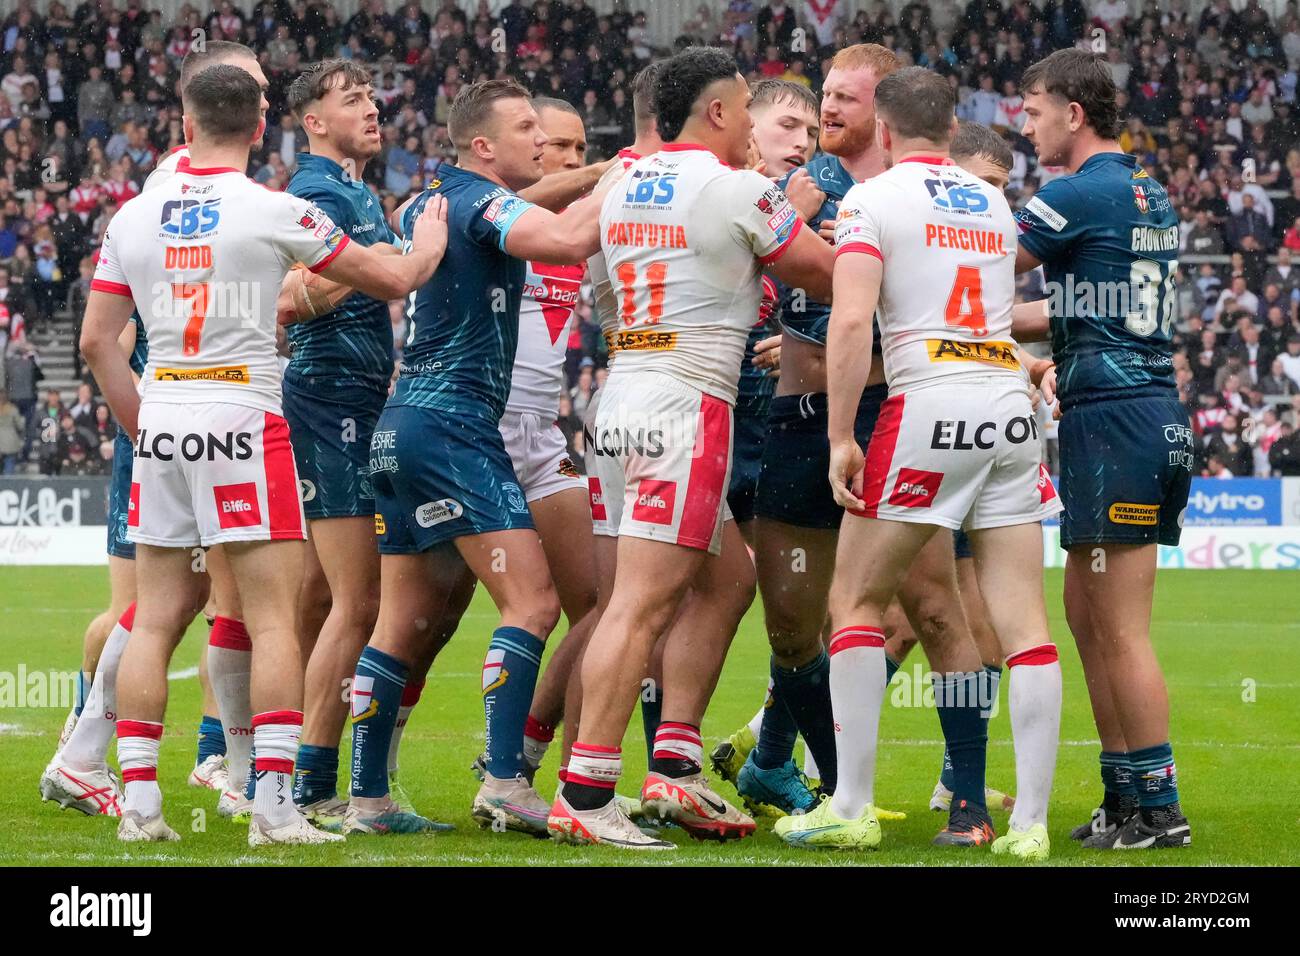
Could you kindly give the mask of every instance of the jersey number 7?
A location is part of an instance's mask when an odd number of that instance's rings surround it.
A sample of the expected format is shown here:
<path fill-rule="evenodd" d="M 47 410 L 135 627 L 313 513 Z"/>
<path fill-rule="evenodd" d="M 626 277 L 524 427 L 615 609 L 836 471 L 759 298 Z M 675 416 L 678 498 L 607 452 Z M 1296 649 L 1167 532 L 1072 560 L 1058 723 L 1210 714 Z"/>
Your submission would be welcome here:
<path fill-rule="evenodd" d="M 209 306 L 209 285 L 205 283 L 172 283 L 173 298 L 179 302 L 190 301 L 190 316 L 183 331 L 183 355 L 188 356 L 197 355 L 200 349 L 200 341 Z"/>

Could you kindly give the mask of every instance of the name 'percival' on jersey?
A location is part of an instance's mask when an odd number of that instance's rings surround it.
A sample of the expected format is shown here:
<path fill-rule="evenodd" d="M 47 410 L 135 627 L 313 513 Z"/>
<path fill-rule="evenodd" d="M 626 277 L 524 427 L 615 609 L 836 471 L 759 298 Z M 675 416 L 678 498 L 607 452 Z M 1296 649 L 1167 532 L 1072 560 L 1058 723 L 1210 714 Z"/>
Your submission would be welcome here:
<path fill-rule="evenodd" d="M 782 190 L 756 171 L 731 169 L 703 146 L 673 142 L 654 155 L 637 161 L 604 199 L 600 218 L 601 240 L 607 269 L 620 303 L 614 347 L 618 354 L 611 375 L 650 371 L 662 372 L 734 406 L 746 337 L 754 324 L 762 298 L 761 267 L 774 261 L 787 250 L 803 224 Z"/>
<path fill-rule="evenodd" d="M 907 157 L 887 171 L 850 189 L 842 205 L 836 228 L 837 256 L 851 252 L 872 254 L 883 261 L 884 273 L 877 314 L 882 339 L 885 374 L 892 394 L 954 376 L 1004 374 L 1024 377 L 1011 336 L 1011 313 L 1015 291 L 1014 267 L 1017 229 L 1009 207 L 1001 192 L 943 157 Z"/>
<path fill-rule="evenodd" d="M 298 261 L 319 272 L 350 241 L 327 216 L 307 201 L 263 188 L 233 168 L 195 168 L 182 158 L 173 176 L 122 205 L 105 235 L 91 289 L 133 297 L 142 318 L 149 344 L 149 360 L 145 369 L 143 401 L 181 404 L 222 402 L 280 414 L 281 374 L 276 352 L 276 301 L 285 273 Z"/>

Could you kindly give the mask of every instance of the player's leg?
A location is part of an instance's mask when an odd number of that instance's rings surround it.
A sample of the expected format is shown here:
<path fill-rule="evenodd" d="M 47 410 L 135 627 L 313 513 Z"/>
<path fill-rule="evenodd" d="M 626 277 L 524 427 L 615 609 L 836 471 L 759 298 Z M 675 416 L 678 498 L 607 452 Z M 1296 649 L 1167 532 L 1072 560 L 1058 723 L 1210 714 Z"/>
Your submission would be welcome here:
<path fill-rule="evenodd" d="M 746 545 L 734 521 L 723 522 L 721 554 L 706 559 L 673 624 L 661 640 L 663 685 L 661 718 L 655 730 L 648 774 L 641 789 L 641 804 L 653 815 L 674 820 L 695 837 L 723 840 L 743 837 L 754 833 L 754 820 L 732 807 L 711 788 L 702 774 L 701 723 L 741 619 L 752 603 L 756 589 L 755 571 Z"/>
<path fill-rule="evenodd" d="M 597 570 L 598 600 L 592 627 L 593 631 L 610 599 L 614 583 L 618 542 L 618 537 L 599 533 L 593 536 L 593 554 Z M 564 720 L 562 727 L 562 746 L 560 768 L 560 779 L 562 783 L 580 720 L 583 694 L 581 657 L 571 670 L 565 692 Z"/>
<path fill-rule="evenodd" d="M 1059 741 L 1062 678 L 1057 649 L 1049 634 L 1042 584 L 1042 526 L 1036 522 L 970 531 L 980 592 L 998 595 L 998 600 L 987 608 L 1009 670 L 1009 705 L 1015 751 L 1017 799 L 1010 820 L 1008 833 L 994 842 L 994 853 L 1008 852 L 1025 859 L 1046 859 L 1049 851 L 1046 821 Z"/>
<path fill-rule="evenodd" d="M 220 793 L 228 789 L 228 778 L 224 729 L 219 714 L 219 705 L 211 682 L 207 646 L 200 649 L 198 669 L 198 679 L 200 684 L 202 713 L 197 733 L 197 743 L 194 767 L 188 781 L 191 786 L 215 790 Z M 202 555 L 201 549 L 192 549 L 192 557 L 197 558 Z M 200 573 L 205 587 L 208 580 Z"/>
<path fill-rule="evenodd" d="M 130 635 L 116 675 L 118 756 L 125 788 L 118 838 L 128 842 L 180 839 L 167 825 L 162 819 L 162 795 L 156 775 L 168 693 L 167 670 L 173 651 L 191 620 L 199 595 L 199 577 L 192 571 L 190 549 L 139 544 L 136 557 L 138 578 L 149 582 L 149 587 L 140 591 Z"/>
<path fill-rule="evenodd" d="M 523 738 L 546 640 L 560 618 L 561 607 L 537 532 L 526 527 L 458 537 L 454 543 L 465 563 L 490 594 L 500 616 L 485 657 L 482 682 L 485 717 L 486 774 L 474 802 L 473 815 L 485 828 L 500 820 L 507 828 L 544 834 L 548 806 L 536 793 L 526 777 Z"/>
<path fill-rule="evenodd" d="M 224 546 L 216 545 L 205 550 L 204 563 L 210 582 L 209 607 L 213 614 L 207 649 L 209 677 L 225 737 L 227 784 L 218 801 L 218 814 L 241 819 L 251 815 L 255 779 L 252 762 L 253 737 L 251 697 L 252 645 L 244 621 L 238 589 Z"/>
<path fill-rule="evenodd" d="M 332 602 L 329 583 L 316 548 L 316 528 L 312 527 L 313 521 L 309 518 L 310 535 L 304 546 L 304 568 L 303 581 L 298 598 L 298 629 L 303 660 L 308 662 L 323 627 L 329 615 Z"/>
<path fill-rule="evenodd" d="M 829 681 L 833 707 L 839 781 L 833 796 L 807 813 L 785 817 L 775 823 L 774 832 L 792 845 L 873 848 L 880 843 L 880 827 L 874 812 L 874 778 L 880 710 L 885 695 L 884 616 L 919 552 L 938 529 L 930 525 L 846 516 L 839 537 L 834 574 L 829 596 L 829 610 L 833 631 L 829 645 L 830 668 Z"/>
<path fill-rule="evenodd" d="M 473 588 L 463 586 L 468 571 L 454 548 L 447 543 L 422 552 L 380 555 L 379 611 L 373 635 L 359 657 L 351 685 L 352 742 L 350 800 L 342 831 L 349 834 L 404 834 L 450 830 L 450 825 L 434 822 L 397 803 L 390 788 L 389 760 L 403 708 L 415 706 L 405 694 L 412 681 L 422 684 L 435 654 L 454 631 Z"/>
<path fill-rule="evenodd" d="M 337 794 L 339 745 L 348 711 L 346 688 L 360 655 L 374 629 L 379 599 L 379 555 L 375 547 L 374 515 L 320 518 L 311 522 L 312 541 L 329 601 L 329 610 L 306 662 L 304 682 L 304 721 L 293 798 L 309 817 L 319 814 L 331 818 L 341 817 L 346 807 Z M 303 626 L 307 624 L 309 592 L 305 583 L 301 599 Z"/>

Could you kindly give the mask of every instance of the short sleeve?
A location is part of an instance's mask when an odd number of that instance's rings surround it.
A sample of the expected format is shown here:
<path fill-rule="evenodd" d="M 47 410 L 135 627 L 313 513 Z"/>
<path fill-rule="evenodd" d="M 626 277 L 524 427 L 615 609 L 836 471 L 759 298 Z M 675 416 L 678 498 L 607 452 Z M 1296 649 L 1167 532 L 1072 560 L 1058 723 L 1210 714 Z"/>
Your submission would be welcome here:
<path fill-rule="evenodd" d="M 732 174 L 731 200 L 725 207 L 735 210 L 734 228 L 741 242 L 765 265 L 772 263 L 787 251 L 802 226 L 802 220 L 780 187 L 758 173 L 746 170 Z"/>
<path fill-rule="evenodd" d="M 1088 219 L 1081 196 L 1072 184 L 1062 179 L 1055 179 L 1043 186 L 1016 215 L 1020 243 L 1040 262 L 1049 263 L 1068 255 L 1081 233 Z"/>
<path fill-rule="evenodd" d="M 499 187 L 485 193 L 474 202 L 467 233 L 478 244 L 504 251 L 508 232 L 524 213 L 533 208 L 534 204 Z"/>
<path fill-rule="evenodd" d="M 277 216 L 274 240 L 288 263 L 301 262 L 315 274 L 326 267 L 349 243 L 349 239 L 340 227 L 317 205 L 301 198 L 284 194 L 285 202 Z"/>
<path fill-rule="evenodd" d="M 348 217 L 349 211 L 336 192 L 319 182 L 303 181 L 296 178 L 290 184 L 287 191 L 291 195 L 304 200 L 320 209 L 324 214 L 337 224 L 345 221 Z"/>
<path fill-rule="evenodd" d="M 883 261 L 882 216 L 881 204 L 882 194 L 879 190 L 872 190 L 861 184 L 853 186 L 842 201 L 836 221 L 835 236 L 835 250 L 837 258 L 840 254 L 857 253 L 872 255 Z"/>
<path fill-rule="evenodd" d="M 94 274 L 90 286 L 92 290 L 119 295 L 131 298 L 132 294 L 126 276 L 121 267 L 116 250 L 113 236 L 117 233 L 111 225 L 106 232 L 100 248 Z"/>

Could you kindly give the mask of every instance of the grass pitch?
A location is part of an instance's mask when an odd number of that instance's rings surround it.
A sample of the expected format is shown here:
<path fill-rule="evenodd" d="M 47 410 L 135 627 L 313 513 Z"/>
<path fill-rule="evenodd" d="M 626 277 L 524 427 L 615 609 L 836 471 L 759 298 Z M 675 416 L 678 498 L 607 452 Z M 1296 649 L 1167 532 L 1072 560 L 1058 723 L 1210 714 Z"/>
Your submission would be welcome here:
<path fill-rule="evenodd" d="M 103 568 L 0 568 L 0 691 L 0 765 L 7 785 L 0 790 L 0 863 L 24 865 L 585 865 L 1001 865 L 989 852 L 931 847 L 942 817 L 926 808 L 943 752 L 937 716 L 912 683 L 926 668 L 919 651 L 909 658 L 885 702 L 877 792 L 879 805 L 908 812 L 907 821 L 883 824 L 883 847 L 871 854 L 822 854 L 786 848 L 762 824 L 757 837 L 724 846 L 693 841 L 674 828 L 664 834 L 679 844 L 676 852 L 648 855 L 564 847 L 512 833 L 481 832 L 468 815 L 477 784 L 468 769 L 484 738 L 478 679 L 482 655 L 497 616 L 481 588 L 459 633 L 437 662 L 402 742 L 402 782 L 423 813 L 457 824 L 456 833 L 436 836 L 353 837 L 339 846 L 251 851 L 244 828 L 216 816 L 216 794 L 187 787 L 201 705 L 196 663 L 207 633 L 201 621 L 191 627 L 173 662 L 168 715 L 160 771 L 166 817 L 183 838 L 180 844 L 126 847 L 115 840 L 115 822 L 41 804 L 36 783 L 54 748 L 65 708 L 33 705 L 14 692 L 19 672 L 76 671 L 84 626 L 107 603 L 107 577 Z M 1296 609 L 1296 578 L 1284 572 L 1162 571 L 1157 590 L 1153 633 L 1171 691 L 1174 745 L 1185 809 L 1193 825 L 1194 843 L 1189 850 L 1122 854 L 1087 853 L 1067 838 L 1069 828 L 1087 819 L 1100 794 L 1096 739 L 1081 671 L 1060 603 L 1062 572 L 1046 573 L 1053 636 L 1061 647 L 1065 679 L 1061 745 L 1050 823 L 1054 865 L 1300 865 L 1300 827 L 1290 786 L 1300 751 L 1300 619 Z M 703 727 L 706 750 L 751 717 L 765 694 L 768 655 L 758 608 L 742 624 Z M 989 783 L 1007 790 L 1015 788 L 1005 681 L 999 710 L 990 725 Z M 639 716 L 634 715 L 625 743 L 625 792 L 633 793 L 646 768 Z M 552 795 L 558 746 L 537 775 L 542 794 Z M 718 781 L 719 791 L 734 799 L 731 786 Z M 1007 815 L 993 812 L 1000 833 Z"/>

